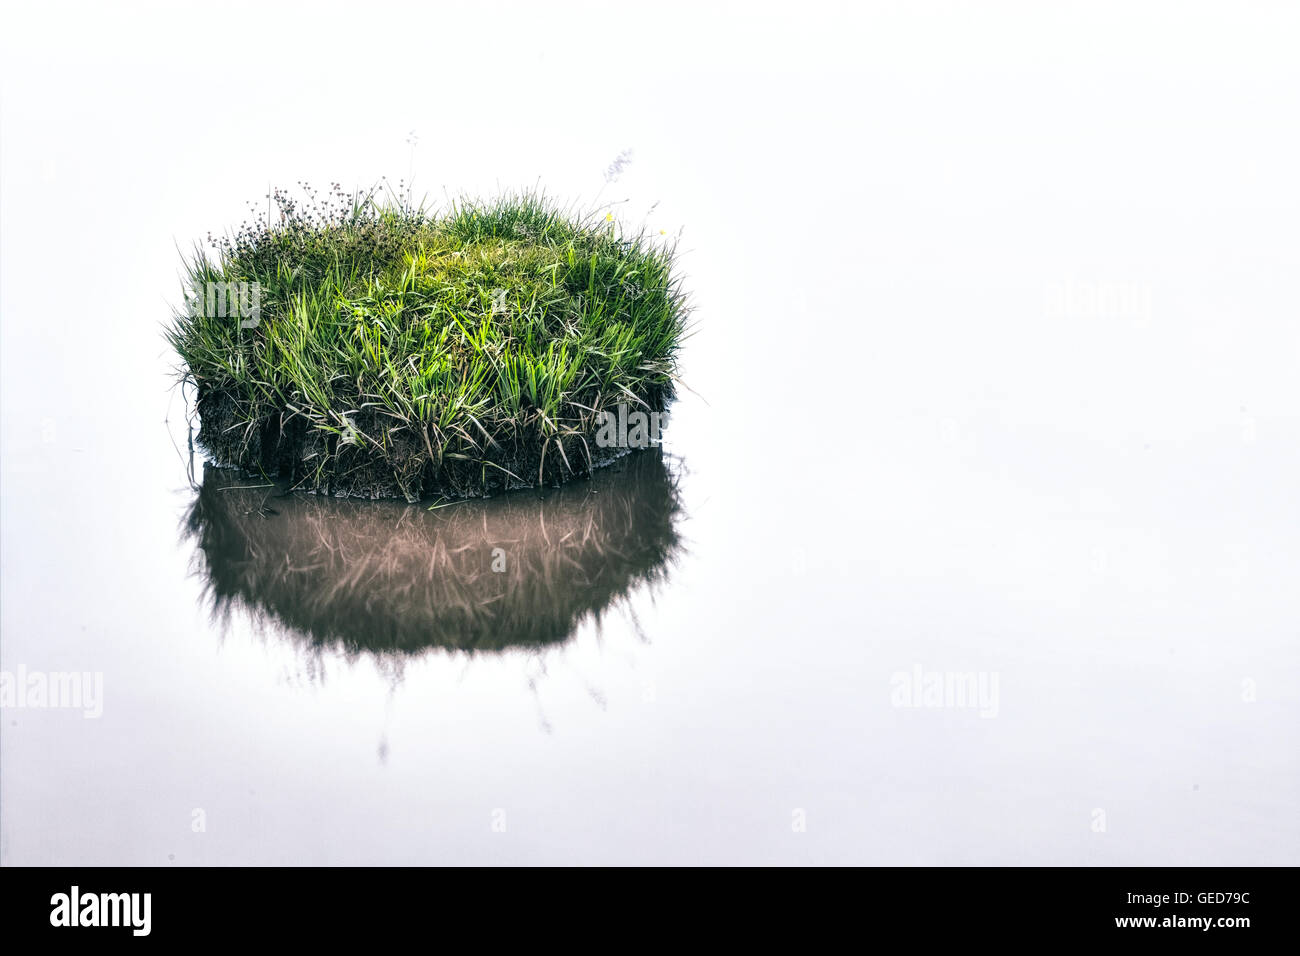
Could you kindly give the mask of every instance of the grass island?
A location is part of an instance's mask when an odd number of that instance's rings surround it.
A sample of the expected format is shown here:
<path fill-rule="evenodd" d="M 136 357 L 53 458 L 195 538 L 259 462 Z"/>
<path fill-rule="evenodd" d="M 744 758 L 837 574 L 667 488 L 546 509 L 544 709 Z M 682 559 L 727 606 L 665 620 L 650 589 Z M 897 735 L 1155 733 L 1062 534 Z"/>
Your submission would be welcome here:
<path fill-rule="evenodd" d="M 166 332 L 198 394 L 199 441 L 218 463 L 287 478 L 297 487 L 333 495 L 379 498 L 470 497 L 583 477 L 627 451 L 626 441 L 609 442 L 601 428 L 629 408 L 659 416 L 675 397 L 677 353 L 687 332 L 689 308 L 675 270 L 676 242 L 646 232 L 624 233 L 609 212 L 580 215 L 562 209 L 540 193 L 514 193 L 488 201 L 458 200 L 440 214 L 370 193 L 347 193 L 336 184 L 321 195 L 305 185 L 302 203 L 278 189 L 267 196 L 267 207 L 232 235 L 214 239 L 185 260 L 186 303 Z"/>

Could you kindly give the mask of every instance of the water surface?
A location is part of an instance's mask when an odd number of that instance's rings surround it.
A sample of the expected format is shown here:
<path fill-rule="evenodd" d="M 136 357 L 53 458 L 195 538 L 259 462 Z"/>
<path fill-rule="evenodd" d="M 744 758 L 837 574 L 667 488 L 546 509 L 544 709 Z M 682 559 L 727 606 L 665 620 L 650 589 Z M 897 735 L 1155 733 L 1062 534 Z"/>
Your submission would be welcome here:
<path fill-rule="evenodd" d="M 1230 27 L 1189 16 L 1048 22 L 867 4 L 773 21 L 666 17 L 633 29 L 655 51 L 613 71 L 637 82 L 592 83 L 594 56 L 620 57 L 627 34 L 585 15 L 557 29 L 526 11 L 403 13 L 409 36 L 492 37 L 492 70 L 477 43 L 439 42 L 439 80 L 419 56 L 321 71 L 362 55 L 332 22 L 251 10 L 262 34 L 295 38 L 269 63 L 244 22 L 152 18 L 127 37 L 111 13 L 26 13 L 38 29 L 4 36 L 0 337 L 0 670 L 102 675 L 102 714 L 73 707 L 0 709 L 0 864 L 827 863 L 1263 864 L 1300 862 L 1300 553 L 1300 410 L 1294 375 L 1299 145 L 1284 117 L 1300 115 L 1291 33 L 1268 24 L 1280 12 L 1232 10 Z M 538 182 L 562 198 L 612 200 L 620 217 L 682 238 L 683 277 L 699 309 L 663 454 L 630 460 L 590 483 L 441 509 L 291 496 L 188 462 L 186 413 L 159 328 L 180 296 L 177 248 L 239 219 L 268 182 L 364 183 L 412 170 L 430 196 Z M 196 36 L 231 58 L 213 67 L 227 118 L 196 116 L 192 74 Z M 561 105 L 510 109 L 545 74 Z M 635 159 L 612 184 L 603 173 L 630 146 Z M 439 92 L 470 76 L 475 95 Z"/>

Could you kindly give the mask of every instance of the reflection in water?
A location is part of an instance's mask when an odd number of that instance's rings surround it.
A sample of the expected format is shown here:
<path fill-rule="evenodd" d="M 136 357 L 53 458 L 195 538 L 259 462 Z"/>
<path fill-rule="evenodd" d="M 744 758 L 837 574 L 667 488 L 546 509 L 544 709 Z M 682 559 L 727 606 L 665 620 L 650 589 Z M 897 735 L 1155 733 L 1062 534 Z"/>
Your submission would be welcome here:
<path fill-rule="evenodd" d="M 329 498 L 296 492 L 207 465 L 202 486 L 185 520 L 185 533 L 198 543 L 196 558 L 214 613 L 224 616 L 239 607 L 319 649 L 334 648 L 351 657 L 365 650 L 396 657 L 437 647 L 473 651 L 553 644 L 565 640 L 588 614 L 596 617 L 640 585 L 662 583 L 682 546 L 675 526 L 680 510 L 676 475 L 659 450 L 638 451 L 599 471 L 590 480 L 547 489 L 456 502 L 431 510 L 425 505 Z"/>

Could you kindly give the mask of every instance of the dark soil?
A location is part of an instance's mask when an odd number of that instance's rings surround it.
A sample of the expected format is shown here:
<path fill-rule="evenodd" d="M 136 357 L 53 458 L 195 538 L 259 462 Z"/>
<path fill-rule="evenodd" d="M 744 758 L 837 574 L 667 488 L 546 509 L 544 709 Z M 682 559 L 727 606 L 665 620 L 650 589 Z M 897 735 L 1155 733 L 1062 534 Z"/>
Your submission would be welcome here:
<path fill-rule="evenodd" d="M 426 497 L 464 498 L 481 497 L 508 490 L 558 484 L 583 476 L 623 455 L 628 449 L 598 447 L 594 431 L 582 439 L 573 435 L 563 440 L 563 455 L 554 439 L 545 445 L 536 426 L 497 437 L 497 444 L 486 449 L 445 449 L 440 461 L 435 457 L 436 447 L 416 430 L 377 413 L 364 411 L 351 416 L 357 431 L 380 440 L 382 446 L 344 442 L 338 436 L 311 426 L 306 420 L 287 411 L 251 420 L 246 405 L 235 393 L 200 387 L 198 401 L 200 424 L 198 441 L 218 463 L 289 481 L 295 488 L 338 497 L 401 498 L 414 502 Z M 649 400 L 650 409 L 662 412 L 672 397 L 666 392 Z"/>

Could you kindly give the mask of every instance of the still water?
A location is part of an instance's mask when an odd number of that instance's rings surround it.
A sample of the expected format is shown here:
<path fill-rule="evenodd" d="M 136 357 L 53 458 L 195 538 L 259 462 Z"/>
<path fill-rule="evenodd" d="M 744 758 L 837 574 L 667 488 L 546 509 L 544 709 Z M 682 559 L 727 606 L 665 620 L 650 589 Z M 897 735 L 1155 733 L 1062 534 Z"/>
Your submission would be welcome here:
<path fill-rule="evenodd" d="M 5 475 L 5 668 L 102 674 L 98 716 L 73 707 L 4 709 L 4 850 L 6 863 L 864 862 L 943 863 L 1286 861 L 1294 831 L 1293 695 L 1282 679 L 1291 635 L 1256 625 L 1219 637 L 1253 600 L 1288 601 L 1281 581 L 1231 565 L 1197 565 L 1207 529 L 1129 530 L 1110 554 L 1096 552 L 1084 520 L 1040 503 L 965 514 L 935 498 L 933 519 L 860 489 L 827 490 L 809 501 L 741 491 L 751 528 L 733 526 L 711 483 L 679 451 L 634 453 L 583 483 L 437 507 L 304 496 L 197 461 L 192 481 L 183 442 L 171 443 L 171 487 L 136 472 L 86 484 L 76 468 L 97 446 L 56 438 L 33 459 L 43 467 Z M 1016 507 L 1030 508 L 1048 530 L 1014 523 Z"/>
<path fill-rule="evenodd" d="M 0 864 L 516 863 L 1249 864 L 1300 863 L 1300 497 L 1300 406 L 1294 384 L 1298 143 L 1277 117 L 1299 113 L 1290 44 L 1258 42 L 1237 60 L 1171 52 L 1162 28 L 1130 47 L 1134 22 L 1080 40 L 1107 68 L 1046 40 L 1037 48 L 977 22 L 949 33 L 905 8 L 879 8 L 814 44 L 798 24 L 752 26 L 746 43 L 732 43 L 730 22 L 670 31 L 644 90 L 570 77 L 591 122 L 565 125 L 521 110 L 506 138 L 477 103 L 510 101 L 544 45 L 496 23 L 469 23 L 451 36 L 493 35 L 502 69 L 482 74 L 475 44 L 443 44 L 448 74 L 480 76 L 483 95 L 428 102 L 422 63 L 395 57 L 339 137 L 336 107 L 359 88 L 351 70 L 284 82 L 293 109 L 240 114 L 240 149 L 185 149 L 192 90 L 160 78 L 191 70 L 193 23 L 118 56 L 89 25 L 48 24 L 51 43 L 5 52 L 0 387 L 0 670 L 27 678 L 87 674 L 94 701 L 18 699 L 0 709 Z M 683 237 L 682 275 L 698 309 L 663 450 L 625 458 L 590 482 L 438 508 L 290 495 L 190 457 L 187 413 L 160 330 L 179 294 L 177 248 L 237 220 L 268 181 L 359 182 L 409 168 L 432 194 L 538 181 L 563 198 L 617 200 L 619 215 Z M 221 74 L 225 102 L 263 103 L 263 58 Z M 298 18 L 266 30 L 307 35 L 286 62 L 341 39 Z M 203 22 L 215 48 L 243 51 L 241 27 Z M 635 157 L 612 185 L 601 174 L 628 145 Z"/>

